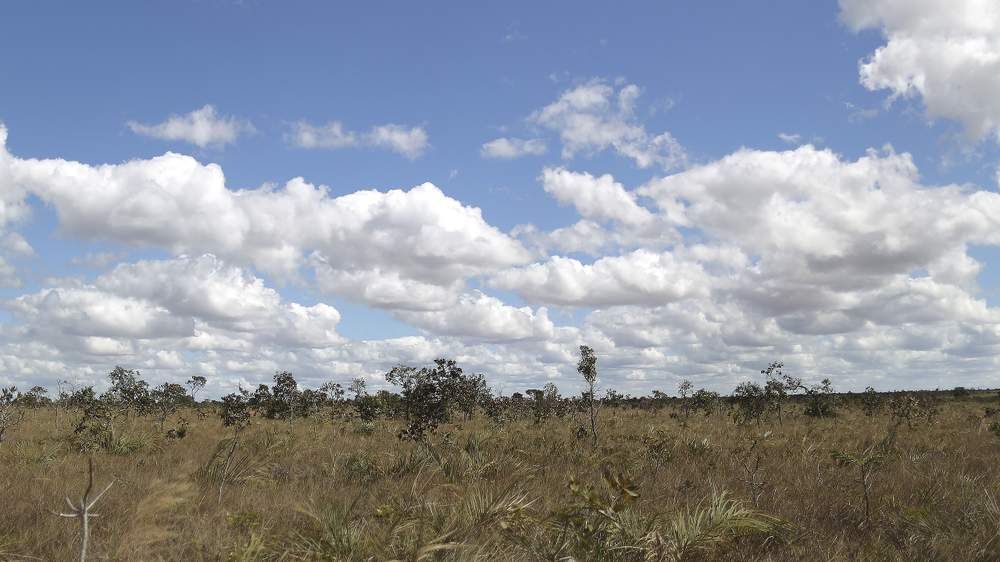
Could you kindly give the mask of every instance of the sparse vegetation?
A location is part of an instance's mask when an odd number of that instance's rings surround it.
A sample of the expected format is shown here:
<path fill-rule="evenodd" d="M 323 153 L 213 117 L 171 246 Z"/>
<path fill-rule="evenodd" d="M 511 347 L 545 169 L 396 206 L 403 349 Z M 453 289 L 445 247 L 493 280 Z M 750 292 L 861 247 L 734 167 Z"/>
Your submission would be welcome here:
<path fill-rule="evenodd" d="M 4 442 L 7 432 L 21 423 L 24 418 L 24 413 L 19 404 L 15 403 L 16 393 L 16 387 L 9 387 L 5 388 L 0 388 L 0 445 Z"/>
<path fill-rule="evenodd" d="M 596 403 L 597 359 L 593 349 L 588 346 L 580 346 L 580 353 L 581 357 L 577 366 L 577 370 L 583 378 L 587 386 L 584 396 L 588 407 L 590 422 L 590 430 L 595 448 L 598 443 L 597 425 L 596 421 L 597 415 Z"/>
<path fill-rule="evenodd" d="M 396 367 L 385 377 L 401 391 L 369 393 L 363 378 L 344 386 L 331 382 L 316 390 L 300 388 L 291 373 L 280 371 L 268 392 L 239 390 L 217 401 L 196 402 L 178 385 L 148 388 L 137 372 L 116 368 L 103 395 L 90 388 L 62 391 L 51 401 L 40 388 L 21 394 L 12 389 L 3 404 L 23 422 L 9 426 L 1 457 L 0 559 L 69 560 L 85 556 L 90 560 L 563 560 L 675 561 L 922 560 L 997 561 L 1000 478 L 995 469 L 1000 443 L 994 391 L 836 394 L 830 382 L 813 385 L 788 377 L 777 363 L 728 397 L 684 384 L 683 396 L 632 397 L 608 390 L 600 400 L 591 392 L 563 398 L 554 384 L 505 397 L 489 392 L 481 375 L 466 374 L 455 361 L 441 359 L 426 368 Z M 63 514 L 88 524 L 85 528 L 66 527 L 48 511 L 69 494 L 92 457 L 101 464 L 101 481 L 116 482 L 112 493 L 85 498 Z M 81 505 L 91 505 L 101 498 L 99 525 L 81 519 Z M 581 350 L 580 374 L 596 373 L 596 354 Z"/>

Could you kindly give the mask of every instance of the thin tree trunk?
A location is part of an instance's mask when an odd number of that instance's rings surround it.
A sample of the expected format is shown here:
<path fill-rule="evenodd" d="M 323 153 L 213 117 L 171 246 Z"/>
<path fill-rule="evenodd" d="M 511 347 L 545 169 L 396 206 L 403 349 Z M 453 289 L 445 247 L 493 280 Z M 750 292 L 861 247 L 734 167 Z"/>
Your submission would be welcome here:
<path fill-rule="evenodd" d="M 89 514 L 85 511 L 81 513 L 80 518 L 82 522 L 82 532 L 80 556 L 79 561 L 82 562 L 86 562 L 86 557 L 89 540 Z"/>
<path fill-rule="evenodd" d="M 591 383 L 589 392 L 590 414 L 591 430 L 594 448 L 596 448 L 598 444 L 598 438 L 596 430 L 596 417 L 594 389 L 593 383 L 592 385 Z"/>

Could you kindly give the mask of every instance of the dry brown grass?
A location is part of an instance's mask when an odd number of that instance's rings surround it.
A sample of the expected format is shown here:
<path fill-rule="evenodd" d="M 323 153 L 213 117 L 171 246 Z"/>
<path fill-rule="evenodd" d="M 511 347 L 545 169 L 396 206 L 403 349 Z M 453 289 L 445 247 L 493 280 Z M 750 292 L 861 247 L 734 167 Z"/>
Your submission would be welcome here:
<path fill-rule="evenodd" d="M 256 419 L 244 435 L 241 450 L 254 453 L 238 479 L 227 485 L 221 504 L 204 468 L 226 434 L 216 417 L 185 416 L 193 421 L 186 439 L 166 440 L 152 421 L 138 420 L 128 432 L 144 449 L 126 454 L 94 454 L 99 482 L 117 481 L 102 501 L 91 539 L 91 560 L 671 560 L 1000 561 L 1000 438 L 986 429 L 982 401 L 947 399 L 933 425 L 901 429 L 883 467 L 873 476 L 871 521 L 865 521 L 862 495 L 854 472 L 831 459 L 831 450 L 860 451 L 886 437 L 891 420 L 846 410 L 837 419 L 813 419 L 793 414 L 783 422 L 740 428 L 724 416 L 694 417 L 685 426 L 669 409 L 652 412 L 628 409 L 603 410 L 599 417 L 600 445 L 597 449 L 572 431 L 584 418 L 552 419 L 540 425 L 521 420 L 499 430 L 484 419 L 441 427 L 428 446 L 398 441 L 396 422 L 378 421 L 373 432 L 360 431 L 358 423 L 312 418 L 289 423 Z M 0 560 L 71 560 L 78 547 L 77 528 L 52 515 L 67 494 L 78 494 L 87 461 L 67 442 L 72 416 L 37 409 L 0 449 Z M 756 479 L 748 479 L 745 458 L 751 434 L 772 433 L 754 449 L 761 453 Z M 750 495 L 759 495 L 756 509 Z"/>

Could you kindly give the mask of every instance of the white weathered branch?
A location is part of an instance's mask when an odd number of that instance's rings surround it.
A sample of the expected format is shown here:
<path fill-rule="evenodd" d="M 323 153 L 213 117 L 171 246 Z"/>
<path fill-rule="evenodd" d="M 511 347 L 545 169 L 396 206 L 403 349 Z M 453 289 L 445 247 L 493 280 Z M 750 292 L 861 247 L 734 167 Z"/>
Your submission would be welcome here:
<path fill-rule="evenodd" d="M 99 517 L 99 514 L 91 512 L 91 510 L 101 498 L 113 485 L 114 481 L 110 482 L 94 499 L 89 498 L 94 483 L 93 468 L 93 458 L 88 459 L 88 481 L 87 486 L 79 502 L 79 505 L 75 505 L 71 499 L 67 496 L 65 498 L 66 503 L 69 507 L 69 513 L 57 512 L 52 513 L 61 517 L 79 519 L 81 526 L 81 544 L 79 562 L 85 562 L 89 540 L 90 529 L 89 528 L 89 520 L 95 517 Z"/>

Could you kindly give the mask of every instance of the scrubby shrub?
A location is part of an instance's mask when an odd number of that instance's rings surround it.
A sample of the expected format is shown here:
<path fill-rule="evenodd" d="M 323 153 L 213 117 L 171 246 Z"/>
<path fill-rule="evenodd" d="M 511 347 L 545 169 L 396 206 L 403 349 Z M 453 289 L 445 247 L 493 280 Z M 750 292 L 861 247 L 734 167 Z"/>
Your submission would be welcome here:
<path fill-rule="evenodd" d="M 761 422 L 761 418 L 766 410 L 767 404 L 763 388 L 758 384 L 747 381 L 739 384 L 733 392 L 733 398 L 736 402 L 737 408 L 734 412 L 734 421 L 740 424 L 748 424 L 754 422 L 759 426 Z"/>
<path fill-rule="evenodd" d="M 418 369 L 406 366 L 396 366 L 385 375 L 387 381 L 401 387 L 400 402 L 408 426 L 398 434 L 403 438 L 422 442 L 428 433 L 433 433 L 439 425 L 450 420 L 452 411 L 457 405 L 463 391 L 477 386 L 468 382 L 469 375 L 463 373 L 454 360 L 436 359 L 435 366 Z M 472 374 L 473 379 L 480 376 Z"/>
<path fill-rule="evenodd" d="M 805 385 L 801 379 L 785 374 L 781 376 L 786 389 L 790 392 L 801 391 L 806 401 L 806 406 L 803 413 L 811 417 L 831 417 L 836 416 L 836 402 L 832 382 L 826 378 L 817 383 L 810 386 Z"/>
<path fill-rule="evenodd" d="M 862 396 L 862 408 L 866 416 L 873 417 L 880 413 L 884 406 L 882 397 L 877 393 L 873 387 L 867 386 Z"/>
<path fill-rule="evenodd" d="M 0 445 L 4 442 L 5 436 L 8 431 L 22 422 L 24 418 L 24 413 L 16 402 L 16 387 L 12 387 L 0 388 Z"/>
<path fill-rule="evenodd" d="M 906 423 L 909 428 L 924 424 L 933 423 L 938 413 L 937 407 L 934 398 L 928 394 L 919 395 L 915 393 L 902 393 L 892 398 L 889 402 L 889 408 L 892 418 L 898 423 Z"/>
<path fill-rule="evenodd" d="M 173 383 L 165 383 L 153 389 L 150 393 L 151 408 L 156 414 L 161 432 L 168 417 L 178 410 L 178 408 L 188 400 L 188 396 L 186 391 L 183 386 Z"/>

